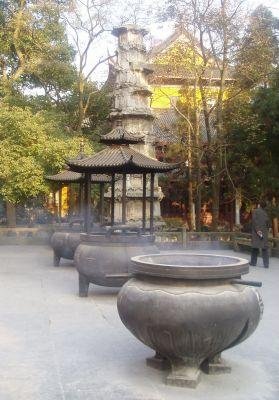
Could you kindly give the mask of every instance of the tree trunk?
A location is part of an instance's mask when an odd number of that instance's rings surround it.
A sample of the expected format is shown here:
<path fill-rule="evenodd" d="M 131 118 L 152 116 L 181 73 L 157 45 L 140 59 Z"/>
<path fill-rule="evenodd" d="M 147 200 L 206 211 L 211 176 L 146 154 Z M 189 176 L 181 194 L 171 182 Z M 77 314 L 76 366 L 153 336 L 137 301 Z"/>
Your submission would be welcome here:
<path fill-rule="evenodd" d="M 8 201 L 6 203 L 6 207 L 7 225 L 9 227 L 16 227 L 16 208 L 14 204 Z"/>
<path fill-rule="evenodd" d="M 279 235 L 279 231 L 278 218 L 276 217 L 272 219 L 272 229 L 273 237 L 278 237 Z M 273 197 L 272 202 L 273 206 L 276 206 L 276 199 L 277 198 Z"/>
<path fill-rule="evenodd" d="M 215 174 L 218 176 L 215 176 L 212 182 L 212 227 L 213 231 L 217 231 L 218 229 L 219 215 L 219 204 L 220 198 L 219 200 L 220 193 L 220 189 L 219 191 L 220 185 L 220 178 L 218 174 Z"/>
<path fill-rule="evenodd" d="M 195 218 L 194 207 L 193 190 L 193 186 L 192 167 L 192 163 L 191 146 L 189 146 L 188 159 L 189 166 L 188 164 L 189 173 L 188 192 L 188 200 L 189 220 L 189 227 L 190 231 L 194 230 L 195 228 Z"/>
<path fill-rule="evenodd" d="M 195 138 L 196 158 L 195 162 L 196 174 L 196 200 L 195 204 L 196 218 L 196 230 L 199 231 L 201 230 L 201 206 L 202 198 L 201 193 L 202 195 L 201 188 L 202 190 L 201 183 L 201 168 L 200 139 L 200 131 L 199 127 L 200 115 L 196 107 L 195 118 Z"/>
<path fill-rule="evenodd" d="M 196 203 L 195 207 L 196 211 L 196 230 L 199 231 L 201 230 L 201 203 L 202 199 L 201 192 L 201 184 L 200 175 L 200 171 L 198 171 L 197 187 L 196 192 Z"/>
<path fill-rule="evenodd" d="M 239 189 L 236 190 L 235 205 L 235 225 L 240 225 L 240 210 L 242 202 L 241 190 Z"/>

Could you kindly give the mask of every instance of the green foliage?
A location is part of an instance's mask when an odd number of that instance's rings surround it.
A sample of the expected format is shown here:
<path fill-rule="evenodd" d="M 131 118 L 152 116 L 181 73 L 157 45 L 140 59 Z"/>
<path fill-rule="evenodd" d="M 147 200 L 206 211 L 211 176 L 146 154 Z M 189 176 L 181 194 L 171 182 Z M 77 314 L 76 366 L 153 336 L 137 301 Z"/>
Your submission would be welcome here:
<path fill-rule="evenodd" d="M 267 8 L 261 5 L 254 10 L 250 17 L 249 23 L 243 38 L 242 38 L 237 57 L 236 78 L 239 84 L 243 87 L 251 88 L 259 84 L 267 83 L 274 68 L 274 65 L 278 65 L 279 59 L 278 25 L 278 21 Z"/>
<path fill-rule="evenodd" d="M 15 203 L 20 203 L 47 193 L 49 188 L 44 176 L 59 172 L 67 158 L 75 157 L 79 151 L 81 129 L 77 128 L 85 120 L 82 130 L 85 135 L 85 154 L 93 153 L 89 140 L 98 130 L 100 123 L 104 121 L 108 113 L 108 96 L 99 90 L 95 83 L 85 82 L 83 94 L 86 105 L 86 111 L 81 119 L 79 113 L 79 79 L 74 62 L 75 54 L 67 39 L 66 30 L 61 18 L 63 9 L 70 1 L 34 1 L 0 0 L 0 166 L 0 198 Z"/>
<path fill-rule="evenodd" d="M 263 197 L 270 198 L 279 196 L 279 180 L 278 149 L 279 145 L 277 128 L 278 126 L 278 107 L 276 111 L 276 103 L 278 105 L 278 94 L 276 89 L 270 88 L 261 88 L 252 92 L 244 92 L 239 96 L 228 103 L 226 107 L 226 116 L 225 121 L 227 132 L 227 142 L 228 146 L 227 151 L 228 155 L 227 164 L 230 176 L 233 181 L 235 186 L 242 188 L 243 197 L 251 201 L 258 200 Z"/>
<path fill-rule="evenodd" d="M 267 147 L 269 150 L 272 158 L 278 169 L 279 167 L 279 67 L 272 77 L 271 83 L 269 87 L 264 88 L 260 88 L 257 92 L 255 97 L 253 106 L 259 117 L 262 125 L 262 127 L 266 134 Z"/>
<path fill-rule="evenodd" d="M 83 134 L 94 139 L 96 139 L 102 129 L 107 122 L 107 117 L 110 110 L 110 104 L 111 98 L 108 92 L 104 89 L 99 89 L 97 83 L 88 81 L 84 83 L 83 99 L 86 103 L 88 100 L 88 106 L 85 113 L 82 129 Z M 68 126 L 73 130 L 77 132 L 79 123 L 79 108 L 78 106 L 80 94 L 76 82 L 68 96 L 66 104 L 66 110 L 69 116 Z"/>
<path fill-rule="evenodd" d="M 74 58 L 74 54 L 73 50 L 69 44 L 64 27 L 60 19 L 60 11 L 59 2 L 52 0 L 48 2 L 28 1 L 6 1 L 0 3 L 0 96 L 5 96 L 10 94 L 15 90 L 19 91 L 26 87 L 42 87 L 51 96 L 59 99 L 66 90 L 73 84 L 75 77 L 75 69 L 72 64 Z"/>
<path fill-rule="evenodd" d="M 2 104 L 0 111 L 0 193 L 1 197 L 14 203 L 22 202 L 30 197 L 34 197 L 47 192 L 48 187 L 44 179 L 45 175 L 58 172 L 62 167 L 66 158 L 74 157 L 78 153 L 79 147 L 79 139 L 68 134 L 64 127 L 64 121 L 65 115 L 57 112 L 42 111 L 34 114 L 29 108 L 21 108 Z M 87 153 L 92 152 L 92 148 L 87 141 L 85 150 Z"/>

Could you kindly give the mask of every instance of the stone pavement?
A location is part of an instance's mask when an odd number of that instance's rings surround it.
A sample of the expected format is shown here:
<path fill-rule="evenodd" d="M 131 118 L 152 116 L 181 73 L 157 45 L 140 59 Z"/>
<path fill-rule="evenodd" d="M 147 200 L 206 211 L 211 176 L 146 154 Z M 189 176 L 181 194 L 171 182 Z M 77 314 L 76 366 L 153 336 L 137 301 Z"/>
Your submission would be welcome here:
<path fill-rule="evenodd" d="M 182 399 L 197 400 L 274 400 L 279 398 L 279 259 L 271 258 L 271 268 L 267 270 L 260 267 L 253 268 L 247 279 L 263 281 L 263 286 L 260 290 L 265 304 L 264 316 L 254 334 L 238 346 L 223 353 L 224 358 L 232 367 L 231 374 L 210 376 L 203 374 L 200 384 L 196 389 L 178 388 L 164 385 L 165 372 L 155 370 L 145 365 L 145 358 L 152 355 L 152 351 L 134 337 L 121 323 L 116 308 L 117 289 L 90 286 L 89 298 L 78 298 L 77 273 L 71 262 L 64 260 L 59 268 L 52 267 L 52 250 L 45 246 L 0 246 L 0 400 L 178 400 Z M 249 255 L 226 251 L 221 252 L 245 257 Z"/>

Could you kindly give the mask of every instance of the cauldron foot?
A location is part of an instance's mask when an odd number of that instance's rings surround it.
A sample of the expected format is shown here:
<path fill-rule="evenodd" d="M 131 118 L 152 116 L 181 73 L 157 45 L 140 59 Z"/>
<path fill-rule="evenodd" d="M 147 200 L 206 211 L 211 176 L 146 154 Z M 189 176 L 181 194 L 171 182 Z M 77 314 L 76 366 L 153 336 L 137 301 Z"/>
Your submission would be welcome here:
<path fill-rule="evenodd" d="M 168 359 L 161 355 L 160 353 L 156 352 L 154 356 L 146 359 L 146 364 L 149 366 L 159 370 L 166 370 L 171 368 L 169 367 L 171 367 L 169 362 Z"/>
<path fill-rule="evenodd" d="M 217 374 L 230 373 L 231 371 L 231 367 L 227 365 L 221 357 L 221 353 L 219 353 L 214 356 L 213 357 L 206 360 L 205 361 L 202 366 L 203 371 L 207 373 L 208 374 Z"/>
<path fill-rule="evenodd" d="M 194 360 L 190 360 L 176 359 L 174 360 L 170 359 L 171 366 L 172 372 L 167 376 L 166 380 L 166 384 L 175 386 L 184 387 L 195 388 L 199 382 L 200 378 L 200 374 L 199 363 L 194 362 Z"/>
<path fill-rule="evenodd" d="M 53 265 L 56 267 L 58 267 L 60 262 L 60 256 L 55 252 L 54 251 L 53 258 Z"/>
<path fill-rule="evenodd" d="M 85 275 L 79 273 L 79 297 L 87 297 L 88 295 L 89 283 L 90 283 L 86 276 L 83 276 Z"/>

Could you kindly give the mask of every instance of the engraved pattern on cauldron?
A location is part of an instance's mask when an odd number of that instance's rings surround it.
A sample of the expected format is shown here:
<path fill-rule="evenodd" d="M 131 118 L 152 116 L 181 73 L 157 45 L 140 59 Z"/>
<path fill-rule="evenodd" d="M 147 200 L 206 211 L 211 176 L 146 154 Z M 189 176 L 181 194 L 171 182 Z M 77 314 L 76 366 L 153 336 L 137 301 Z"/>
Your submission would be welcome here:
<path fill-rule="evenodd" d="M 242 334 L 247 332 L 247 325 L 250 323 L 248 319 L 241 330 L 240 328 L 240 333 L 236 340 L 231 340 L 231 329 L 223 329 L 212 337 L 207 337 L 203 332 L 199 335 L 195 332 L 188 330 L 181 330 L 177 329 L 172 331 L 163 328 L 157 329 L 151 326 L 144 327 L 130 328 L 129 329 L 140 341 L 147 345 L 155 351 L 159 351 L 162 356 L 169 357 L 193 357 L 195 358 L 198 353 L 201 362 L 207 358 L 211 357 L 229 348 L 234 346 L 247 338 Z"/>
<path fill-rule="evenodd" d="M 131 279 L 123 288 L 118 299 L 118 307 L 120 316 L 124 324 L 138 339 L 161 354 L 167 357 L 193 357 L 201 361 L 217 354 L 228 348 L 232 347 L 246 339 L 257 328 L 261 312 L 259 300 L 256 291 L 248 287 L 237 285 L 219 285 L 219 292 L 211 295 L 206 294 L 206 290 L 196 287 L 181 289 L 176 281 L 176 289 L 179 288 L 179 295 L 170 287 L 162 288 L 159 282 L 156 289 L 153 284 L 147 285 L 143 281 Z M 210 315 L 211 320 L 195 322 L 190 314 L 187 323 L 183 317 L 183 312 L 190 307 L 188 296 L 194 297 L 199 295 L 199 300 L 206 301 L 200 314 Z M 180 297 L 181 302 L 187 302 L 182 311 L 176 317 L 174 304 L 166 298 L 171 296 Z M 229 301 L 233 306 L 229 315 L 222 315 L 218 303 L 223 307 L 224 301 L 229 294 Z M 164 314 L 164 310 L 158 311 L 158 302 L 162 308 L 173 309 L 173 319 Z M 159 293 L 164 294 L 164 301 Z M 162 319 L 158 318 L 159 311 Z"/>

